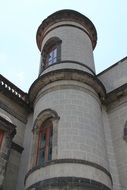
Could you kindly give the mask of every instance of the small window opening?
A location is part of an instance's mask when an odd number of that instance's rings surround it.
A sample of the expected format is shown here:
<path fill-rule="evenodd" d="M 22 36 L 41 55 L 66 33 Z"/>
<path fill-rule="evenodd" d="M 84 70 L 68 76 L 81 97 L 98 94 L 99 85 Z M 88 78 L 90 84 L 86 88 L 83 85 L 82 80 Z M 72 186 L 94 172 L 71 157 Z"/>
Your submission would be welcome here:
<path fill-rule="evenodd" d="M 46 65 L 50 65 L 57 62 L 57 48 L 56 47 L 52 47 L 47 54 L 46 57 L 45 63 Z"/>
<path fill-rule="evenodd" d="M 42 51 L 41 54 L 40 67 L 39 74 L 41 74 L 41 72 L 49 66 L 54 64 L 58 62 L 60 62 L 61 58 L 61 45 L 62 41 L 57 37 L 52 37 L 52 38 L 48 40 L 44 46 Z"/>
<path fill-rule="evenodd" d="M 42 164 L 46 162 L 51 160 L 52 158 L 52 143 L 53 129 L 53 125 L 51 120 L 49 121 L 47 121 L 43 123 L 40 129 L 38 139 L 37 155 L 37 158 L 36 163 L 38 164 Z"/>

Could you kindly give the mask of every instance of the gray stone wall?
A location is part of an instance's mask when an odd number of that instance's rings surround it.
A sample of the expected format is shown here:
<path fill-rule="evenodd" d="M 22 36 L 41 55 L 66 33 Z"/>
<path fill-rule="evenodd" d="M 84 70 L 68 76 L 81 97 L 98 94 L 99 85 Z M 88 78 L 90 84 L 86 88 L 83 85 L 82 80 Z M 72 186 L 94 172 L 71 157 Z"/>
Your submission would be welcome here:
<path fill-rule="evenodd" d="M 24 138 L 23 144 L 24 150 L 21 156 L 21 160 L 19 168 L 18 180 L 17 181 L 17 186 L 16 190 L 24 190 L 24 182 L 25 176 L 29 169 L 29 161 L 31 153 L 30 150 L 31 152 L 31 145 L 33 137 L 32 131 L 33 125 L 33 116 L 31 113 L 28 117 L 28 121 L 26 125 L 26 128 Z"/>
<path fill-rule="evenodd" d="M 42 50 L 43 48 L 43 47 L 47 41 L 48 40 L 53 37 L 57 37 L 56 36 L 62 40 L 61 47 L 61 61 L 68 60 L 69 60 L 82 63 L 83 64 L 88 66 L 89 67 L 95 72 L 94 62 L 93 55 L 93 51 L 91 41 L 87 34 L 83 31 L 78 28 L 74 27 L 69 26 L 65 26 L 57 28 L 54 24 L 53 27 L 56 27 L 55 29 L 51 30 L 45 37 L 42 43 Z M 84 68 L 85 67 L 78 66 L 75 64 L 71 64 L 71 68 L 73 68 L 77 69 L 77 67 L 82 70 L 84 70 L 85 69 L 86 71 L 91 73 L 88 69 Z M 56 25 L 64 24 L 72 24 L 76 26 L 77 26 L 77 24 L 72 22 L 66 21 L 68 22 L 61 22 Z M 84 27 L 78 23 L 78 27 L 80 26 L 82 28 Z M 70 63 L 69 62 L 68 67 L 66 64 L 66 68 L 68 68 Z M 64 68 L 64 64 L 62 64 L 59 66 L 63 66 Z M 46 72 L 49 70 L 45 71 Z M 50 28 L 48 29 L 50 30 Z"/>
<path fill-rule="evenodd" d="M 116 155 L 115 154 L 114 145 L 112 140 L 111 127 L 109 120 L 109 118 L 106 110 L 107 110 L 105 106 L 103 106 L 102 113 L 103 122 L 104 130 L 106 145 L 108 159 L 109 165 L 109 170 L 110 170 L 113 181 L 113 190 L 121 190 L 121 186 L 119 177 L 119 173 L 117 165 Z"/>
<path fill-rule="evenodd" d="M 94 90 L 90 87 L 84 84 L 78 82 L 70 81 L 59 82 L 55 82 L 47 86 L 48 89 L 54 86 L 54 90 L 49 93 L 43 94 L 44 89 L 41 91 L 36 100 L 34 115 L 34 121 L 39 113 L 43 110 L 49 108 L 56 111 L 60 117 L 58 130 L 59 132 L 58 143 L 59 149 L 57 158 L 65 158 L 70 157 L 68 158 L 86 159 L 86 158 L 92 161 L 99 163 L 105 167 L 108 168 L 105 158 L 106 157 L 104 136 L 102 124 L 101 111 L 101 106 L 98 98 Z M 55 90 L 55 86 L 59 85 L 59 90 Z M 93 144 L 96 145 L 93 148 Z"/>
<path fill-rule="evenodd" d="M 5 178 L 6 176 L 7 170 L 7 166 L 10 154 L 11 145 L 12 141 L 12 137 L 10 135 L 9 130 L 10 130 L 9 128 L 7 132 L 7 129 L 5 129 L 3 138 L 2 143 L 0 146 L 0 190 L 3 190 L 3 187 L 6 182 Z M 4 126 L 0 126 L 1 128 L 3 127 L 4 129 Z"/>
<path fill-rule="evenodd" d="M 16 188 L 18 177 L 19 170 L 20 164 L 21 154 L 23 149 L 24 133 L 26 128 L 25 128 L 27 117 L 27 109 L 21 104 L 14 100 L 10 97 L 3 95 L 5 94 L 0 94 L 0 113 L 1 113 L 9 118 L 9 119 L 12 123 L 12 124 L 16 126 L 16 134 L 13 140 L 12 147 L 10 153 L 9 160 L 7 164 L 7 169 L 6 173 L 4 186 L 4 190 L 9 190 L 11 189 L 16 190 Z"/>
<path fill-rule="evenodd" d="M 54 155 L 54 149 L 53 151 L 54 159 L 68 159 L 85 160 L 98 165 L 104 168 L 107 172 L 109 168 L 107 157 L 104 132 L 102 121 L 101 104 L 97 94 L 92 88 L 85 84 L 79 82 L 73 81 L 61 81 L 53 82 L 41 90 L 38 95 L 35 101 L 34 106 L 34 116 L 33 123 L 38 117 L 38 116 L 43 110 L 50 109 L 54 110 L 60 117 L 58 124 L 57 150 L 55 149 L 56 153 Z M 68 176 L 72 176 L 91 179 L 100 182 L 104 184 L 108 187 L 112 186 L 111 182 L 111 178 L 103 171 L 92 166 L 88 166 L 87 164 L 82 165 L 82 163 L 78 164 L 67 163 L 63 164 L 58 164 L 48 166 L 44 168 L 40 168 L 30 174 L 26 180 L 26 188 L 37 182 L 50 178 L 61 176 L 63 177 Z"/>
<path fill-rule="evenodd" d="M 126 57 L 120 61 L 112 66 L 108 68 L 108 69 L 99 74 L 98 77 L 103 83 L 105 87 L 107 92 L 109 92 L 127 83 L 127 72 L 126 74 L 127 68 L 127 59 Z"/>
<path fill-rule="evenodd" d="M 127 179 L 126 181 L 127 173 L 127 144 L 123 137 L 124 131 L 124 127 L 127 120 L 127 107 L 126 100 L 127 102 L 127 97 L 122 97 L 124 98 L 121 98 L 115 102 L 114 102 L 108 106 L 108 111 L 109 121 L 111 129 L 112 140 L 114 148 L 115 156 L 115 157 L 117 164 L 119 175 L 121 185 L 121 189 L 124 190 L 126 190 L 127 188 Z"/>
<path fill-rule="evenodd" d="M 12 190 L 10 189 L 16 190 L 17 178 L 19 170 L 20 160 L 21 154 L 15 150 L 12 149 L 10 153 L 9 160 L 7 164 L 7 168 L 4 184 L 4 190 Z"/>

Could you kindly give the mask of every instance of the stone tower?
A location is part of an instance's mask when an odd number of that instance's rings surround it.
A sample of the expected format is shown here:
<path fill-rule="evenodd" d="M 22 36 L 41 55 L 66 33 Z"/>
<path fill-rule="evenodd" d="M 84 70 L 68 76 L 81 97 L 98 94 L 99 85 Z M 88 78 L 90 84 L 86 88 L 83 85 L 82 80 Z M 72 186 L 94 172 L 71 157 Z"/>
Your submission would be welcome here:
<path fill-rule="evenodd" d="M 73 10 L 61 10 L 51 15 L 42 22 L 37 31 L 37 45 L 41 53 L 41 59 L 38 79 L 33 83 L 29 91 L 29 97 L 34 110 L 33 123 L 33 137 L 31 146 L 29 164 L 29 170 L 25 180 L 25 189 L 28 190 L 78 190 L 108 190 L 112 189 L 112 179 L 109 170 L 102 118 L 102 103 L 105 97 L 105 89 L 103 85 L 95 75 L 95 71 L 93 55 L 93 50 L 96 45 L 97 37 L 96 30 L 92 22 L 85 16 Z"/>

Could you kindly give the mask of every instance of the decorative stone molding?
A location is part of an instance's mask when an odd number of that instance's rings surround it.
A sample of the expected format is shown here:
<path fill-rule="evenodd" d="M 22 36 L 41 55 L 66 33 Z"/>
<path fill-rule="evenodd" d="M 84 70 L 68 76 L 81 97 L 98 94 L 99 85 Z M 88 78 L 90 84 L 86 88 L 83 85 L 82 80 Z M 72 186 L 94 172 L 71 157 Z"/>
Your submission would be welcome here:
<path fill-rule="evenodd" d="M 8 113 L 16 118 L 22 122 L 26 124 L 27 122 L 26 116 L 22 115 L 21 113 L 17 113 L 16 111 L 5 104 L 1 101 L 0 102 L 0 108 L 4 110 Z"/>
<path fill-rule="evenodd" d="M 23 103 L 28 104 L 29 102 L 28 103 L 28 98 L 27 93 L 25 93 L 20 89 L 4 77 L 1 75 L 0 76 L 0 90 L 3 94 L 4 93 L 10 97 L 11 97 L 19 102 L 19 103 Z"/>
<path fill-rule="evenodd" d="M 87 72 L 74 69 L 58 69 L 60 70 L 51 71 L 41 76 L 37 79 L 36 79 L 32 85 L 29 90 L 29 99 L 31 103 L 33 103 L 38 93 L 43 87 L 52 82 L 62 80 L 73 80 L 77 81 L 90 85 L 97 93 L 102 101 L 104 100 L 105 96 L 106 93 L 105 88 L 101 82 L 97 77 L 92 75 L 93 74 L 87 73 Z"/>
<path fill-rule="evenodd" d="M 56 177 L 58 178 L 53 178 L 47 179 L 43 181 L 38 182 L 25 190 L 33 190 L 35 188 L 36 190 L 40 190 L 44 188 L 44 189 L 49 190 L 52 188 L 50 187 L 58 187 L 56 188 L 60 190 L 67 189 L 71 189 L 73 190 L 74 187 L 74 190 L 77 186 L 78 190 L 80 190 L 90 188 L 90 189 L 103 190 L 111 190 L 111 189 L 102 183 L 95 181 L 91 179 L 82 178 L 74 177 Z"/>
<path fill-rule="evenodd" d="M 66 163 L 81 164 L 91 166 L 104 172 L 110 179 L 113 184 L 112 179 L 112 177 L 110 173 L 105 168 L 101 166 L 96 163 L 91 162 L 86 160 L 70 159 L 59 159 L 57 160 L 52 160 L 40 165 L 34 167 L 30 170 L 28 172 L 25 177 L 24 183 L 25 185 L 26 180 L 28 177 L 30 175 L 35 171 L 43 167 L 50 166 L 50 165 L 59 164 L 64 163 L 62 164 Z"/>
<path fill-rule="evenodd" d="M 44 36 L 45 33 L 50 26 L 56 23 L 63 21 L 73 21 L 78 23 L 82 25 L 88 32 L 88 34 L 92 42 L 93 48 L 94 49 L 96 45 L 97 39 L 97 33 L 95 27 L 91 21 L 86 17 L 80 13 L 76 11 L 67 9 L 65 10 L 58 11 L 54 13 L 45 19 L 39 27 L 37 32 L 36 39 L 39 50 L 41 50 L 41 46 Z"/>
<path fill-rule="evenodd" d="M 37 156 L 38 138 L 39 132 L 42 125 L 46 120 L 50 120 L 52 122 L 53 130 L 53 134 L 52 151 L 52 158 L 54 154 L 54 150 L 53 152 L 55 146 L 56 146 L 55 142 L 57 138 L 57 136 L 58 130 L 57 132 L 58 121 L 60 118 L 57 113 L 56 111 L 50 109 L 46 109 L 46 110 L 41 111 L 34 122 L 33 129 L 32 128 L 33 136 L 33 143 L 31 155 L 31 160 L 30 162 L 31 168 L 35 166 L 36 164 L 37 166 Z"/>
<path fill-rule="evenodd" d="M 51 118 L 53 121 L 53 119 L 57 120 L 61 119 L 60 118 L 57 113 L 56 111 L 49 109 L 45 109 L 47 110 L 44 110 L 40 113 L 39 114 L 34 122 L 34 126 L 33 124 L 34 128 L 33 126 L 33 132 L 35 130 L 36 126 L 40 126 L 44 121 Z"/>
<path fill-rule="evenodd" d="M 95 74 L 95 72 L 89 67 L 83 63 L 77 61 L 69 60 L 61 60 L 63 61 L 59 61 L 50 65 L 46 67 L 46 69 L 50 67 L 54 67 L 52 66 L 63 63 L 64 64 L 65 63 L 69 63 L 67 64 L 71 63 L 75 64 L 80 65 L 83 67 L 84 67 L 90 71 L 94 76 Z"/>
<path fill-rule="evenodd" d="M 110 92 L 106 94 L 106 97 L 104 103 L 107 105 L 109 105 L 115 101 L 116 101 L 121 98 L 127 95 L 127 84 L 125 84 L 121 86 Z"/>

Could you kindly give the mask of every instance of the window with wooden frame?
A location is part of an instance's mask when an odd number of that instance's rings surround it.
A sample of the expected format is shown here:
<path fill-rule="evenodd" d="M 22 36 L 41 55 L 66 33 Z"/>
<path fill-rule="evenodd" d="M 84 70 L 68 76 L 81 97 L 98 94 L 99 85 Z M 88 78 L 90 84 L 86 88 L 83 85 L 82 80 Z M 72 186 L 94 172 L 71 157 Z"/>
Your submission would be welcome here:
<path fill-rule="evenodd" d="M 37 155 L 36 160 L 36 165 L 42 164 L 46 162 L 51 160 L 52 158 L 52 143 L 53 129 L 53 125 L 51 120 L 46 120 L 48 121 L 45 121 L 42 125 L 39 130 L 38 139 Z"/>
<path fill-rule="evenodd" d="M 49 66 L 59 62 L 61 59 L 61 43 L 62 41 L 57 37 L 53 37 L 47 41 L 43 48 L 41 55 L 41 62 L 40 73 Z"/>

